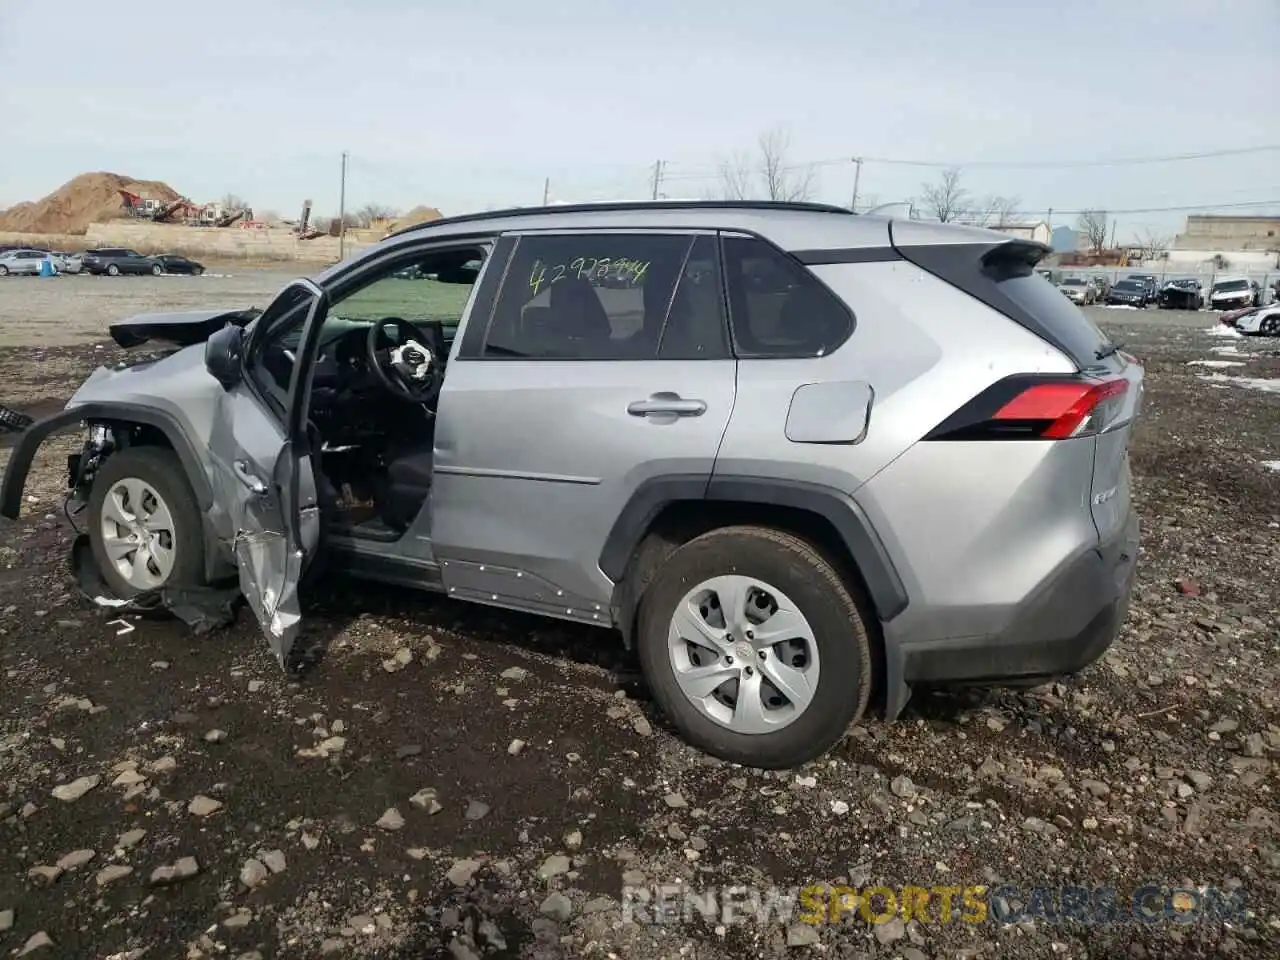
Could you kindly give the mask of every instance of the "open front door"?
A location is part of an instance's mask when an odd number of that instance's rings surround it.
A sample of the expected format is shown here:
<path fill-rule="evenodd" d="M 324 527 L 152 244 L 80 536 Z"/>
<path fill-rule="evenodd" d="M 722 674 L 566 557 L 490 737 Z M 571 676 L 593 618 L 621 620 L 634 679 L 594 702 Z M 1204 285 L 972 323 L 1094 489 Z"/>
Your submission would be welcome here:
<path fill-rule="evenodd" d="M 243 376 L 221 394 L 214 414 L 210 442 L 217 504 L 228 512 L 236 532 L 233 546 L 242 591 L 260 623 L 272 651 L 284 667 L 300 631 L 301 613 L 298 592 L 300 580 L 319 543 L 320 521 L 312 454 L 306 429 L 311 367 L 328 301 L 323 291 L 308 280 L 291 282 L 257 321 L 244 351 Z"/>

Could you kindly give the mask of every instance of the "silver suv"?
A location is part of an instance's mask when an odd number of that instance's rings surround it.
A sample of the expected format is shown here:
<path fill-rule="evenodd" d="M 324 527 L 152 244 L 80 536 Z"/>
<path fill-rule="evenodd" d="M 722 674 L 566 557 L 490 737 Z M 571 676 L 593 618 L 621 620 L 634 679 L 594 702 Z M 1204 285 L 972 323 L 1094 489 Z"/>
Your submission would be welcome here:
<path fill-rule="evenodd" d="M 311 280 L 294 281 L 263 311 L 146 315 L 111 328 L 121 345 L 160 339 L 180 348 L 161 359 L 93 373 L 62 413 L 31 428 L 15 448 L 0 496 L 0 513 L 16 518 L 34 449 L 52 429 L 83 421 L 90 437 L 70 467 L 72 496 L 86 507 L 93 555 L 109 588 L 124 597 L 237 578 L 276 656 L 287 665 L 303 618 L 300 599 L 321 559 L 329 570 L 616 630 L 635 648 L 658 704 L 689 741 L 724 759 L 766 767 L 790 767 L 827 751 L 870 704 L 896 718 L 915 684 L 1034 681 L 1085 667 L 1111 645 L 1126 611 L 1137 552 L 1126 447 L 1141 398 L 1142 370 L 1034 270 L 1047 248 L 984 230 L 867 216 L 816 204 L 657 202 L 488 212 L 414 226 Z"/>

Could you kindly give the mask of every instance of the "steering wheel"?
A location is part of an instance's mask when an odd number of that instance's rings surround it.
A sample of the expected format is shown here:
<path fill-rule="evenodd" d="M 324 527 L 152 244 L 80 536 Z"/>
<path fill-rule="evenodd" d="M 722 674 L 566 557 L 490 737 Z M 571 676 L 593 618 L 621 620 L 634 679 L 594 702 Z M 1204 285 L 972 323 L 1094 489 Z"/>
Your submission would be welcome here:
<path fill-rule="evenodd" d="M 388 392 L 410 402 L 421 404 L 432 400 L 440 385 L 440 375 L 438 361 L 429 347 L 421 342 L 422 334 L 410 322 L 398 317 L 387 317 L 378 321 L 369 328 L 366 341 L 367 360 L 371 369 Z M 397 331 L 396 346 L 382 346 L 393 341 L 384 331 L 393 326 Z"/>

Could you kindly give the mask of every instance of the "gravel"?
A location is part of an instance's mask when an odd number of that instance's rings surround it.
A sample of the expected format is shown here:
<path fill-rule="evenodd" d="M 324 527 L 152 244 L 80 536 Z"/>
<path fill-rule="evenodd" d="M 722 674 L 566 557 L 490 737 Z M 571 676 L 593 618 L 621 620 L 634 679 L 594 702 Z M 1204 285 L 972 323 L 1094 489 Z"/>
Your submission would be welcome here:
<path fill-rule="evenodd" d="M 1145 411 L 1131 454 L 1144 547 L 1129 615 L 1118 643 L 1082 675 L 1024 690 L 917 691 L 899 723 L 860 722 L 832 754 L 800 771 L 765 773 L 712 761 L 678 741 L 643 698 L 634 660 L 603 633 L 361 584 L 325 583 L 303 621 L 326 650 L 320 665 L 296 680 L 281 675 L 247 612 L 230 629 L 201 638 L 169 619 L 140 619 L 127 637 L 79 600 L 65 574 L 69 531 L 58 496 L 72 440 L 50 442 L 36 460 L 27 518 L 0 528 L 0 665 L 5 709 L 0 716 L 0 845 L 10 854 L 0 880 L 0 952 L 75 957 L 191 956 L 482 957 L 772 958 L 810 955 L 875 960 L 1257 957 L 1280 955 L 1280 821 L 1276 801 L 1280 724 L 1280 475 L 1261 465 L 1280 458 L 1280 396 L 1200 378 L 1187 361 L 1212 357 L 1207 320 L 1150 313 L 1109 329 L 1148 365 Z M 1043 918 L 1024 923 L 866 922 L 856 911 L 816 927 L 790 916 L 658 925 L 622 923 L 622 884 L 779 886 L 1112 885 L 1125 896 L 1146 882 L 1240 890 L 1252 913 L 1241 923 L 1095 925 Z M 8 404 L 55 410 L 91 363 L 115 351 L 44 346 L 0 353 Z M 1233 341 L 1246 378 L 1280 378 L 1280 342 Z M 187 811 L 197 796 L 224 805 L 211 816 Z M 406 669 L 384 670 L 400 649 L 415 653 Z M 395 809 L 396 830 L 373 826 Z"/>

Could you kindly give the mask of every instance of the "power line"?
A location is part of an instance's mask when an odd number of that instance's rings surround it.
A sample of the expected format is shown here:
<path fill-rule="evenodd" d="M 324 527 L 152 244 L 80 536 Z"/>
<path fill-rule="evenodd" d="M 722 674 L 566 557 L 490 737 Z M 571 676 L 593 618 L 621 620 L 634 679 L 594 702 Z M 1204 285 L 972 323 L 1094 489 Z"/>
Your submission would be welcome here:
<path fill-rule="evenodd" d="M 1063 169 L 1145 165 L 1211 159 L 1280 151 L 1280 145 L 1256 145 L 1211 151 L 1139 157 L 1124 157 L 1084 160 L 995 160 L 939 161 L 869 156 L 829 158 L 787 165 L 790 170 L 830 166 L 844 166 L 864 163 L 931 168 L 950 168 Z M 695 167 L 695 169 L 706 169 L 705 173 L 686 170 L 666 174 L 667 179 L 701 179 L 718 174 L 718 169 Z"/>
<path fill-rule="evenodd" d="M 1101 207 L 1078 210 L 1061 210 L 1053 207 L 1053 213 L 1065 216 L 1074 216 L 1089 212 L 1104 212 L 1109 215 L 1151 213 L 1190 212 L 1194 211 L 1259 207 L 1280 207 L 1280 198 L 1271 200 L 1242 201 L 1159 207 L 1112 209 Z M 1036 216 L 1042 214 L 1044 210 L 1034 210 L 1030 211 L 1012 211 L 1007 216 Z"/>

